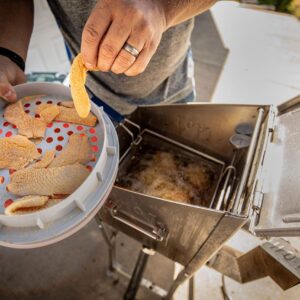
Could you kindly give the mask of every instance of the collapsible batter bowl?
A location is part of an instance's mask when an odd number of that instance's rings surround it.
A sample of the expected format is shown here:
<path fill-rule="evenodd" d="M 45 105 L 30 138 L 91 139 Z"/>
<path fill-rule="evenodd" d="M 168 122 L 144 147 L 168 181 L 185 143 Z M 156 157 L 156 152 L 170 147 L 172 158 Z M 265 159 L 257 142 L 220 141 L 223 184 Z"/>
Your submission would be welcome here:
<path fill-rule="evenodd" d="M 39 152 L 43 155 L 47 150 L 56 149 L 56 156 L 60 153 L 68 143 L 69 137 L 73 134 L 83 134 L 87 135 L 93 151 L 93 159 L 86 166 L 90 172 L 89 176 L 77 189 L 74 193 L 50 207 L 33 213 L 9 216 L 4 215 L 5 207 L 19 197 L 7 192 L 6 187 L 14 170 L 0 169 L 0 245 L 16 248 L 33 248 L 47 245 L 63 239 L 77 231 L 93 218 L 107 198 L 114 183 L 118 168 L 119 154 L 118 138 L 113 124 L 101 108 L 92 103 L 92 112 L 97 118 L 97 125 L 94 127 L 55 121 L 47 126 L 45 137 L 37 146 Z M 16 89 L 19 99 L 23 98 L 23 104 L 25 112 L 33 116 L 38 105 L 42 103 L 56 104 L 60 105 L 60 102 L 71 100 L 70 89 L 60 84 L 46 83 L 31 83 L 17 86 Z M 19 133 L 15 127 L 3 118 L 4 108 L 0 113 L 0 137 L 10 137 Z"/>

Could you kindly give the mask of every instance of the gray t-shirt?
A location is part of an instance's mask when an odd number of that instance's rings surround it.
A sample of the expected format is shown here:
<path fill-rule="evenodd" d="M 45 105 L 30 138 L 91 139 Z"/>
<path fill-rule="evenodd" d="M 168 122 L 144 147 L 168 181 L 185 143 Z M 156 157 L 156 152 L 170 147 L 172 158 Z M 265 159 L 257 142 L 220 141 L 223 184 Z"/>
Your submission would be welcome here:
<path fill-rule="evenodd" d="M 137 76 L 133 77 L 128 77 L 123 74 L 117 75 L 111 72 L 89 72 L 87 83 L 88 86 L 94 94 L 121 113 L 128 114 L 132 112 L 137 105 L 150 104 L 155 104 L 163 102 L 171 103 L 181 100 L 190 94 L 193 89 L 191 80 L 188 76 L 188 52 L 190 45 L 190 38 L 193 25 L 193 18 L 165 31 L 163 35 L 160 44 L 145 71 Z M 48 3 L 54 15 L 61 30 L 65 40 L 73 55 L 75 55 L 79 52 L 82 32 L 83 28 L 90 13 L 96 2 L 97 1 L 69 0 L 50 0 Z"/>

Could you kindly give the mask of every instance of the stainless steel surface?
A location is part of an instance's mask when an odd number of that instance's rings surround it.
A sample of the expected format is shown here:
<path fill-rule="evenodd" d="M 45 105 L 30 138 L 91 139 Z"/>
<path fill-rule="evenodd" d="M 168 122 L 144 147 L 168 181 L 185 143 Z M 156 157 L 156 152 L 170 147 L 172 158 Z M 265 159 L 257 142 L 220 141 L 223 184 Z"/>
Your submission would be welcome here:
<path fill-rule="evenodd" d="M 241 123 L 236 126 L 235 131 L 237 134 L 241 134 L 251 136 L 253 133 L 254 128 L 252 124 L 248 123 Z"/>
<path fill-rule="evenodd" d="M 168 231 L 164 228 L 159 227 L 154 225 L 155 224 L 147 224 L 143 223 L 137 224 L 139 220 L 131 220 L 131 216 L 124 212 L 120 211 L 117 207 L 113 207 L 110 212 L 113 218 L 114 219 L 136 230 L 150 238 L 156 241 L 161 242 L 167 237 L 168 233 Z"/>
<path fill-rule="evenodd" d="M 146 129 L 145 128 L 141 134 L 141 135 L 147 133 L 155 136 L 161 139 L 162 140 L 166 141 L 169 143 L 173 144 L 190 152 L 203 157 L 211 161 L 221 165 L 224 165 L 224 162 L 212 156 L 200 151 L 188 146 L 173 139 L 167 137 L 161 134 L 159 134 L 156 132 Z"/>
<path fill-rule="evenodd" d="M 266 149 L 263 164 L 263 170 L 260 181 L 262 197 L 262 207 L 260 211 L 259 220 L 254 229 L 255 233 L 260 236 L 300 236 L 300 225 L 298 217 L 300 213 L 299 188 L 300 168 L 299 150 L 300 140 L 300 108 L 299 102 L 293 102 L 293 106 L 285 106 L 284 113 L 280 114 L 277 118 L 272 138 Z"/>
<path fill-rule="evenodd" d="M 183 265 L 184 269 L 175 280 L 168 294 L 169 299 L 181 283 L 190 278 L 197 269 L 205 264 L 236 231 L 247 222 L 249 212 L 251 219 L 255 220 L 260 213 L 261 204 L 264 204 L 262 211 L 267 210 L 266 220 L 272 223 L 267 233 L 274 229 L 274 206 L 286 213 L 281 215 L 280 223 L 297 221 L 300 203 L 296 201 L 297 195 L 297 186 L 296 181 L 300 176 L 300 166 L 296 156 L 297 145 L 300 145 L 299 122 L 299 111 L 293 110 L 293 118 L 280 116 L 275 132 L 273 123 L 277 116 L 273 106 L 202 104 L 140 107 L 131 117 L 131 121 L 138 124 L 141 128 L 141 132 L 150 130 L 179 143 L 225 162 L 228 169 L 235 155 L 229 140 L 239 127 L 245 134 L 244 129 L 250 134 L 250 127 L 255 128 L 249 149 L 241 150 L 234 166 L 236 171 L 234 184 L 230 183 L 224 192 L 226 200 L 238 199 L 234 212 L 216 209 L 211 209 L 206 206 L 197 206 L 189 204 L 170 201 L 146 195 L 115 186 L 108 201 L 101 211 L 101 218 L 107 223 L 167 257 Z M 282 182 L 292 181 L 293 187 L 289 184 L 290 191 L 283 190 L 292 202 L 291 206 L 279 201 L 272 202 L 271 197 L 266 209 L 264 201 L 267 194 L 265 178 L 266 169 L 278 179 L 273 166 L 280 162 L 281 156 L 272 156 L 270 161 L 270 149 L 274 150 L 275 144 L 276 154 L 280 154 L 279 149 L 284 149 L 289 153 L 286 157 L 287 165 L 280 163 L 279 170 L 284 170 L 283 174 L 287 176 Z M 136 229 L 131 222 L 148 226 L 148 228 L 163 228 L 169 233 L 163 241 L 159 242 L 148 235 Z M 120 127 L 117 131 L 119 136 L 121 155 L 126 152 L 132 143 L 132 138 Z M 130 219 L 130 224 L 114 218 L 111 211 L 116 207 Z M 282 139 L 282 128 L 288 125 L 294 139 L 287 140 L 287 134 Z M 299 234 L 294 223 L 285 223 L 292 231 L 284 231 L 287 235 Z M 298 171 L 288 174 L 288 169 L 293 171 L 292 166 L 296 166 Z M 262 223 L 260 221 L 256 229 L 258 233 Z M 226 197 L 229 193 L 235 195 L 230 198 Z M 291 154 L 287 149 L 293 148 Z M 275 230 L 275 236 L 280 231 Z M 247 126 L 241 126 L 244 122 Z M 130 128 L 131 124 L 125 124 Z M 280 188 L 275 192 L 281 192 Z"/>
<path fill-rule="evenodd" d="M 289 242 L 281 238 L 272 238 L 261 246 L 266 252 L 293 274 L 298 278 L 298 284 L 300 280 L 300 254 L 299 250 L 295 249 Z"/>
<path fill-rule="evenodd" d="M 258 109 L 258 114 L 257 119 L 252 137 L 250 146 L 249 147 L 245 164 L 244 168 L 240 182 L 235 198 L 234 202 L 233 211 L 236 215 L 239 213 L 241 209 L 240 205 L 242 199 L 241 198 L 245 188 L 249 174 L 253 159 L 256 149 L 257 142 L 259 137 L 261 126 L 263 119 L 265 110 L 262 107 Z"/>
<path fill-rule="evenodd" d="M 224 275 L 233 279 L 241 283 L 245 283 L 265 277 L 269 276 L 274 281 L 283 289 L 286 290 L 300 283 L 300 253 L 290 245 L 286 240 L 276 238 L 278 239 L 271 239 L 245 253 L 243 253 L 235 249 L 225 245 L 221 249 L 207 264 L 210 267 L 216 270 Z"/>
<path fill-rule="evenodd" d="M 300 95 L 299 95 L 295 97 L 285 102 L 284 102 L 277 107 L 279 112 L 280 113 L 282 114 L 283 113 L 290 109 L 291 109 L 295 106 L 299 105 L 300 103 Z"/>
<path fill-rule="evenodd" d="M 229 215 L 224 215 L 215 226 L 214 230 L 210 233 L 205 242 L 198 250 L 189 263 L 185 267 L 177 276 L 168 292 L 166 299 L 171 299 L 173 294 L 180 285 L 192 277 L 194 273 L 208 261 L 212 257 L 216 254 L 216 253 L 226 241 L 228 237 L 233 235 L 237 230 L 241 228 L 247 219 L 243 218 L 236 217 Z"/>
<path fill-rule="evenodd" d="M 237 126 L 235 130 L 239 132 L 245 132 L 243 134 L 239 133 L 232 135 L 229 140 L 234 148 L 233 155 L 231 162 L 225 169 L 226 177 L 217 202 L 215 209 L 220 210 L 224 203 L 224 210 L 227 210 L 228 205 L 228 201 L 233 191 L 234 185 L 236 178 L 236 173 L 235 162 L 238 154 L 238 150 L 247 148 L 251 142 L 251 137 L 244 134 L 249 133 L 250 135 L 251 131 L 247 123 L 242 123 Z M 232 182 L 230 186 L 230 180 L 233 174 Z"/>
<path fill-rule="evenodd" d="M 139 123 L 142 127 L 152 130 L 196 149 L 204 150 L 204 152 L 220 159 L 220 160 L 230 162 L 232 157 L 232 147 L 228 141 L 231 136 L 235 133 L 236 126 L 241 123 L 249 123 L 254 127 L 257 116 L 257 110 L 259 106 L 255 105 L 234 105 L 203 103 L 193 103 L 191 104 L 164 105 L 149 107 L 143 107 L 139 108 L 134 116 L 135 122 Z M 268 113 L 268 107 L 265 105 L 265 112 Z"/>
<path fill-rule="evenodd" d="M 226 204 L 227 201 L 229 196 L 227 190 L 228 192 L 229 184 L 229 179 L 230 181 L 232 174 L 234 179 L 236 176 L 236 170 L 234 166 L 237 154 L 237 150 L 235 150 L 233 154 L 233 157 L 231 162 L 229 166 L 225 168 L 224 175 L 226 174 L 226 177 L 217 202 L 215 209 L 220 210 L 223 203 Z M 227 207 L 224 207 L 224 211 L 226 208 Z"/>
<path fill-rule="evenodd" d="M 226 215 L 226 220 L 232 220 L 232 231 L 226 230 L 219 236 L 221 245 L 223 240 L 228 239 L 231 235 L 246 219 L 242 216 L 232 216 L 226 212 L 193 205 L 169 201 L 145 195 L 114 186 L 113 190 L 105 206 L 101 211 L 101 217 L 107 223 L 138 240 L 145 245 L 184 265 L 190 263 L 196 254 L 206 243 L 216 228 L 220 226 L 220 219 Z M 217 157 L 226 159 L 228 163 L 232 160 L 233 151 L 228 139 L 235 133 L 236 126 L 241 123 L 255 124 L 258 113 L 258 106 L 252 105 L 225 105 L 197 104 L 195 105 L 173 105 L 154 107 L 141 107 L 131 116 L 131 121 L 141 126 L 141 131 L 148 129 L 195 150 L 206 153 L 210 156 L 214 153 Z M 141 224 L 149 228 L 163 227 L 168 231 L 168 236 L 164 241 L 159 242 L 135 229 L 114 218 L 111 213 L 116 206 L 124 215 L 130 216 L 130 220 L 140 227 Z M 121 155 L 131 146 L 132 139 L 121 127 L 118 131 L 119 136 Z M 241 176 L 243 168 L 243 159 L 237 167 L 237 176 Z M 139 133 L 135 128 L 130 128 L 130 124 L 125 124 L 133 132 Z M 238 225 L 236 219 L 240 220 Z"/>
<path fill-rule="evenodd" d="M 201 193 L 194 198 L 192 204 L 210 207 L 209 203 L 213 203 L 219 188 L 219 184 L 221 180 L 222 174 L 225 175 L 223 171 L 225 163 L 213 157 L 195 149 L 147 129 L 144 129 L 129 146 L 129 149 L 125 151 L 127 157 L 122 156 L 123 158 L 119 166 L 119 171 L 116 185 L 130 190 L 130 185 L 137 181 L 139 176 L 139 170 L 145 167 L 143 165 L 149 158 L 150 153 L 154 153 L 162 150 L 174 157 L 174 164 L 176 162 L 180 163 L 183 168 L 186 164 L 190 165 L 194 164 L 207 170 L 210 182 L 209 186 L 206 190 L 205 194 L 200 192 Z M 172 180 L 175 170 L 166 170 L 167 173 L 172 173 L 167 176 Z M 184 184 L 184 179 L 178 176 L 176 184 Z M 136 192 L 142 192 L 139 188 Z M 194 190 L 192 193 L 198 192 Z"/>
<path fill-rule="evenodd" d="M 101 219 L 115 228 L 138 240 L 147 247 L 152 248 L 173 260 L 185 265 L 190 261 L 200 247 L 206 240 L 217 224 L 225 212 L 216 211 L 205 208 L 160 199 L 133 192 L 129 192 L 123 188 L 114 187 L 109 199 L 101 211 Z M 137 220 L 137 224 L 145 223 L 149 225 L 153 228 L 159 226 L 168 230 L 168 238 L 159 242 L 124 224 L 111 217 L 111 208 L 115 206 L 121 207 L 123 211 L 133 219 Z"/>

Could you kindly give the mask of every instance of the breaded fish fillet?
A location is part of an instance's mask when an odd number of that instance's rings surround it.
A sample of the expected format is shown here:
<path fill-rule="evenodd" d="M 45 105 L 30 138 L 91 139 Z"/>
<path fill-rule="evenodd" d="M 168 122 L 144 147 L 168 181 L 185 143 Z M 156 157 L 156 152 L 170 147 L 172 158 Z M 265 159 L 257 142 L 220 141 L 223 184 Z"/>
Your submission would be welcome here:
<path fill-rule="evenodd" d="M 78 124 L 89 126 L 95 126 L 97 122 L 97 118 L 90 112 L 86 118 L 80 118 L 75 108 L 68 108 L 63 106 L 59 106 L 60 113 L 59 114 L 55 119 L 56 121 L 60 121 L 73 123 Z"/>
<path fill-rule="evenodd" d="M 29 195 L 16 200 L 5 209 L 5 214 L 7 215 L 22 214 L 27 213 L 34 212 L 43 208 L 47 202 L 49 198 L 49 197 L 45 196 L 41 196 Z"/>
<path fill-rule="evenodd" d="M 89 173 L 88 169 L 84 166 L 80 164 L 75 164 L 66 166 L 54 168 L 44 168 L 40 169 L 32 168 L 28 168 L 15 172 L 11 177 L 11 182 L 7 186 L 7 190 L 12 193 L 16 195 L 24 196 L 29 195 L 41 195 L 50 196 L 56 194 L 71 194 L 82 184 L 84 180 L 88 177 Z"/>
<path fill-rule="evenodd" d="M 86 118 L 80 118 L 75 108 L 72 108 L 64 106 L 63 105 L 59 106 L 52 104 L 48 104 L 44 103 L 37 106 L 36 111 L 37 114 L 42 115 L 45 110 L 48 110 L 54 106 L 56 106 L 59 110 L 59 114 L 53 119 L 57 121 L 68 122 L 82 125 L 91 126 L 95 126 L 97 122 L 97 118 L 90 112 Z"/>
<path fill-rule="evenodd" d="M 72 101 L 63 101 L 62 103 L 61 101 L 61 106 L 67 107 L 70 108 L 74 108 L 75 106 L 74 107 L 74 102 Z"/>
<path fill-rule="evenodd" d="M 32 165 L 31 166 L 31 167 L 36 168 L 45 168 L 49 166 L 49 165 L 53 160 L 55 156 L 55 149 L 51 150 L 46 151 L 45 155 L 41 158 L 41 160 Z"/>
<path fill-rule="evenodd" d="M 7 138 L 0 138 L 0 168 L 16 169 L 17 170 L 23 168 L 35 159 L 37 159 L 41 156 L 37 150 L 36 145 L 25 137 L 23 136 L 17 135 Z"/>
<path fill-rule="evenodd" d="M 46 122 L 45 122 L 39 118 L 34 118 L 27 114 L 25 112 L 23 108 L 22 102 L 21 100 L 17 102 L 8 106 L 5 110 L 4 117 L 7 121 L 15 125 L 18 129 L 18 133 L 25 136 L 29 138 L 40 138 L 44 137 L 46 128 Z"/>
<path fill-rule="evenodd" d="M 39 114 L 42 120 L 44 120 L 47 124 L 52 122 L 58 115 L 59 113 L 59 109 L 57 105 L 52 105 L 48 107 L 47 107 L 40 112 Z"/>
<path fill-rule="evenodd" d="M 91 160 L 92 156 L 91 148 L 87 135 L 83 134 L 74 134 L 69 137 L 68 145 L 67 143 L 67 145 L 61 153 L 55 158 L 54 159 L 49 166 L 50 168 L 55 167 L 57 167 L 79 163 L 85 164 Z"/>

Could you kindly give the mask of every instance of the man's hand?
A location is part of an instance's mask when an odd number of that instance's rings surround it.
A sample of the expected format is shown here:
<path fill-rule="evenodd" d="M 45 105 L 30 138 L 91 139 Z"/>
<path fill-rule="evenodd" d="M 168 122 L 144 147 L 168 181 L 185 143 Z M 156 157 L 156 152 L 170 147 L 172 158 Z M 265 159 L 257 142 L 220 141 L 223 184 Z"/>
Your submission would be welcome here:
<path fill-rule="evenodd" d="M 6 57 L 2 56 L 0 56 L 0 96 L 4 99 L 9 102 L 12 102 L 17 100 L 17 96 L 15 91 L 12 85 L 23 83 L 26 81 L 26 77 L 24 73 L 16 64 Z"/>
<path fill-rule="evenodd" d="M 111 71 L 117 74 L 124 73 L 129 76 L 134 76 L 143 72 L 158 47 L 162 34 L 167 28 L 165 12 L 160 0 L 99 0 L 90 15 L 84 28 L 82 36 L 81 52 L 87 69 L 98 69 L 101 71 Z M 140 52 L 137 58 L 123 49 L 122 48 L 126 42 L 137 49 Z"/>

